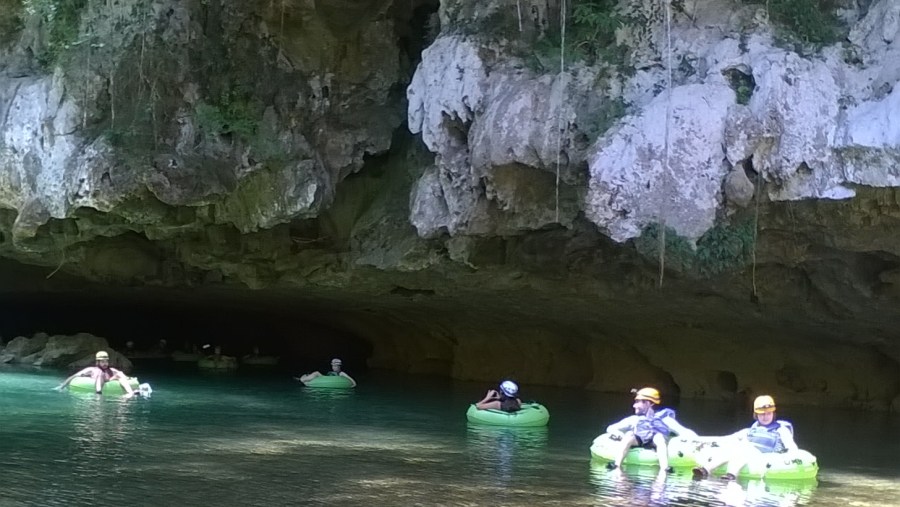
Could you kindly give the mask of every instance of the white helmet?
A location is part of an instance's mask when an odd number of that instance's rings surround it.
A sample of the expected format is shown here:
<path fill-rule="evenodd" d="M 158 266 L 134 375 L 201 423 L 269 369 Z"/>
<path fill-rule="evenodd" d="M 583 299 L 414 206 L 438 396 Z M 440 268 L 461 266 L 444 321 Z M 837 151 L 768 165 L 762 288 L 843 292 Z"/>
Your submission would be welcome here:
<path fill-rule="evenodd" d="M 500 385 L 500 389 L 506 396 L 511 397 L 515 397 L 518 391 L 518 386 L 515 382 L 508 380 L 504 380 Z"/>

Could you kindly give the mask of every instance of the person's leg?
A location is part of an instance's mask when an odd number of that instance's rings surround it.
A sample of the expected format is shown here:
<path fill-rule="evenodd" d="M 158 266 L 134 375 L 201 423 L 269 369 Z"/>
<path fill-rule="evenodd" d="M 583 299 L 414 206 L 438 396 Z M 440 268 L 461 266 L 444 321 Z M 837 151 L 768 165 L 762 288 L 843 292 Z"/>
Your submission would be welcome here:
<path fill-rule="evenodd" d="M 735 480 L 741 469 L 754 458 L 760 455 L 761 453 L 758 449 L 751 445 L 741 447 L 728 462 L 728 466 L 722 478 L 728 480 Z"/>
<path fill-rule="evenodd" d="M 104 375 L 100 372 L 96 372 L 92 378 L 94 380 L 95 390 L 96 394 L 102 394 L 102 388 L 105 382 Z"/>
<path fill-rule="evenodd" d="M 728 452 L 723 450 L 716 450 L 703 454 L 703 456 L 708 456 L 708 458 L 698 460 L 700 466 L 693 468 L 693 476 L 703 478 L 708 477 L 711 471 L 728 462 L 729 462 L 732 452 Z"/>
<path fill-rule="evenodd" d="M 119 373 L 116 375 L 116 379 L 123 388 L 129 397 L 134 396 L 134 390 L 130 385 L 129 378 L 123 373 Z"/>
<path fill-rule="evenodd" d="M 631 447 L 639 445 L 639 442 L 634 433 L 630 432 L 623 436 L 620 442 L 620 448 L 615 460 L 609 464 L 608 468 L 616 468 L 620 467 Z"/>
<path fill-rule="evenodd" d="M 301 382 L 307 382 L 323 375 L 320 372 L 316 371 L 315 372 L 309 373 L 301 376 L 300 379 Z"/>
<path fill-rule="evenodd" d="M 656 449 L 659 465 L 662 472 L 669 472 L 668 451 L 667 442 L 663 434 L 655 433 L 652 439 L 652 441 Z"/>

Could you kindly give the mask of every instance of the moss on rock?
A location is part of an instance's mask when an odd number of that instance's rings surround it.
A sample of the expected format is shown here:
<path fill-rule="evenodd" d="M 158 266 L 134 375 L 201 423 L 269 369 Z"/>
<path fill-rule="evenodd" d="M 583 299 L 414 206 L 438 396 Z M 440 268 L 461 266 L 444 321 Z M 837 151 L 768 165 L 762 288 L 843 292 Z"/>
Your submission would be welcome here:
<path fill-rule="evenodd" d="M 24 22 L 24 13 L 22 0 L 0 0 L 0 44 L 8 43 L 16 35 L 22 30 Z"/>
<path fill-rule="evenodd" d="M 666 228 L 665 243 L 665 266 L 676 271 L 704 277 L 711 277 L 730 271 L 741 269 L 751 260 L 754 243 L 754 223 L 752 219 L 743 218 L 732 223 L 718 223 L 703 235 L 694 245 L 671 228 Z M 645 227 L 641 236 L 634 240 L 635 250 L 643 257 L 655 261 L 659 259 L 659 227 L 656 222 Z"/>

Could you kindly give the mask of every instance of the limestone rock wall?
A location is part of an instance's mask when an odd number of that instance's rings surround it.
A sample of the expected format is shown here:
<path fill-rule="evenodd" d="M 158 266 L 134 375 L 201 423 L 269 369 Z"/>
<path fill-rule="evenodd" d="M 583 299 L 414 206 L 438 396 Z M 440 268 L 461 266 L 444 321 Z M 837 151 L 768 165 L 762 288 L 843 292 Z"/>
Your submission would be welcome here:
<path fill-rule="evenodd" d="M 357 8 L 372 12 L 347 26 L 334 27 L 334 14 L 312 2 L 267 2 L 118 2 L 112 10 L 98 2 L 88 2 L 70 29 L 77 30 L 84 43 L 58 50 L 51 62 L 23 61 L 16 57 L 29 52 L 46 56 L 53 48 L 43 39 L 56 28 L 52 19 L 22 12 L 27 25 L 8 51 L 7 65 L 0 68 L 0 208 L 16 210 L 5 246 L 6 253 L 59 251 L 63 247 L 98 236 L 117 236 L 133 230 L 157 240 L 219 224 L 247 233 L 318 214 L 332 201 L 338 181 L 362 168 L 364 156 L 385 152 L 403 118 L 392 90 L 407 79 L 396 42 L 395 19 L 385 15 L 385 2 L 365 2 Z M 97 211 L 100 230 L 86 225 L 52 240 L 41 229 L 51 222 Z"/>
<path fill-rule="evenodd" d="M 674 11 L 671 48 L 666 44 L 664 12 L 655 1 L 622 6 L 648 23 L 623 27 L 624 51 L 629 51 L 634 74 L 602 79 L 604 72 L 573 60 L 563 73 L 536 76 L 509 47 L 484 34 L 441 36 L 425 53 L 408 91 L 410 127 L 436 155 L 436 166 L 423 175 L 414 191 L 411 220 L 422 235 L 445 229 L 452 235 L 492 233 L 492 224 L 513 224 L 510 232 L 531 230 L 552 223 L 570 226 L 573 213 L 581 212 L 617 242 L 640 236 L 646 225 L 662 219 L 679 234 L 694 241 L 713 227 L 727 203 L 721 188 L 731 167 L 746 168 L 761 176 L 767 196 L 771 200 L 846 199 L 855 196 L 852 186 L 896 187 L 897 131 L 887 117 L 895 109 L 897 7 L 890 2 L 877 2 L 853 24 L 843 50 L 835 44 L 809 56 L 784 48 L 771 27 L 760 22 L 760 5 L 743 6 L 724 19 L 725 1 Z M 529 207 L 519 205 L 501 190 L 513 165 L 517 195 L 544 172 L 554 173 L 549 184 L 555 185 L 558 161 L 563 200 L 558 217 L 555 197 L 537 194 Z M 582 108 L 591 95 L 600 103 L 625 99 L 631 111 L 586 148 L 590 115 L 599 115 L 600 107 Z M 497 11 L 472 10 L 459 27 L 507 12 L 502 5 Z M 749 81 L 738 97 L 735 75 Z M 671 89 L 668 83 L 669 60 L 675 62 Z M 571 191 L 568 185 L 577 184 L 588 192 Z M 526 32 L 514 32 L 509 38 L 527 37 Z M 582 168 L 588 165 L 586 182 Z"/>
<path fill-rule="evenodd" d="M 895 359 L 873 347 L 861 347 L 857 344 L 816 343 L 806 338 L 780 336 L 773 340 L 766 334 L 743 334 L 727 337 L 718 331 L 672 327 L 654 332 L 634 326 L 625 334 L 585 333 L 582 325 L 556 330 L 542 323 L 496 328 L 480 319 L 469 324 L 435 324 L 445 329 L 443 337 L 413 330 L 398 332 L 388 329 L 375 333 L 361 332 L 375 345 L 370 365 L 409 373 L 438 375 L 493 384 L 510 377 L 525 385 L 534 384 L 584 388 L 623 394 L 643 385 L 654 385 L 667 395 L 748 403 L 754 396 L 764 393 L 774 394 L 785 405 L 828 405 L 871 410 L 891 410 L 892 402 L 900 392 L 900 370 Z M 603 327 L 602 320 L 593 323 L 598 329 Z"/>

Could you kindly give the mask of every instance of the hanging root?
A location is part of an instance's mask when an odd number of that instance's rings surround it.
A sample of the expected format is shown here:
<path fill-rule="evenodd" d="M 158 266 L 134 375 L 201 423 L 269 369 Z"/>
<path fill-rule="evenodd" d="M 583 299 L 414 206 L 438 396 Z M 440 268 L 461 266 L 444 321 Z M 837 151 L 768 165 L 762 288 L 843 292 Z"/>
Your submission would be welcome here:
<path fill-rule="evenodd" d="M 664 143 L 664 165 L 662 181 L 663 191 L 658 222 L 659 252 L 659 264 L 658 287 L 663 288 L 665 267 L 666 225 L 667 200 L 669 195 L 670 159 L 670 134 L 671 112 L 672 68 L 671 18 L 671 3 L 667 0 L 661 0 L 665 3 L 666 11 L 666 18 L 665 22 L 667 43 L 667 98 Z"/>
<path fill-rule="evenodd" d="M 521 8 L 521 0 L 517 0 L 517 8 L 518 24 L 520 33 L 524 32 L 523 31 L 522 13 Z"/>
<path fill-rule="evenodd" d="M 663 285 L 665 268 L 666 232 L 666 223 L 664 218 L 659 221 L 659 229 L 658 233 L 659 243 L 659 260 L 658 287 L 662 289 Z"/>
<path fill-rule="evenodd" d="M 757 171 L 757 176 L 755 202 L 755 212 L 753 236 L 752 263 L 751 273 L 752 291 L 752 298 L 758 298 L 758 293 L 756 277 L 757 265 L 757 250 L 759 227 L 759 219 L 761 192 L 762 177 L 762 170 Z"/>
<path fill-rule="evenodd" d="M 45 279 L 49 279 L 52 277 L 62 268 L 66 261 L 66 258 L 65 251 L 63 250 L 60 261 L 57 267 L 50 273 L 45 277 Z"/>
<path fill-rule="evenodd" d="M 555 193 L 555 222 L 559 224 L 559 201 L 560 174 L 561 144 L 561 139 L 563 132 L 563 114 L 562 101 L 560 101 L 560 109 L 558 119 L 556 162 Z M 560 57 L 560 74 L 559 79 L 563 79 L 563 74 L 565 70 L 566 21 L 566 0 L 560 0 L 560 26 L 561 34 Z M 564 94 L 561 90 L 560 95 Z"/>

